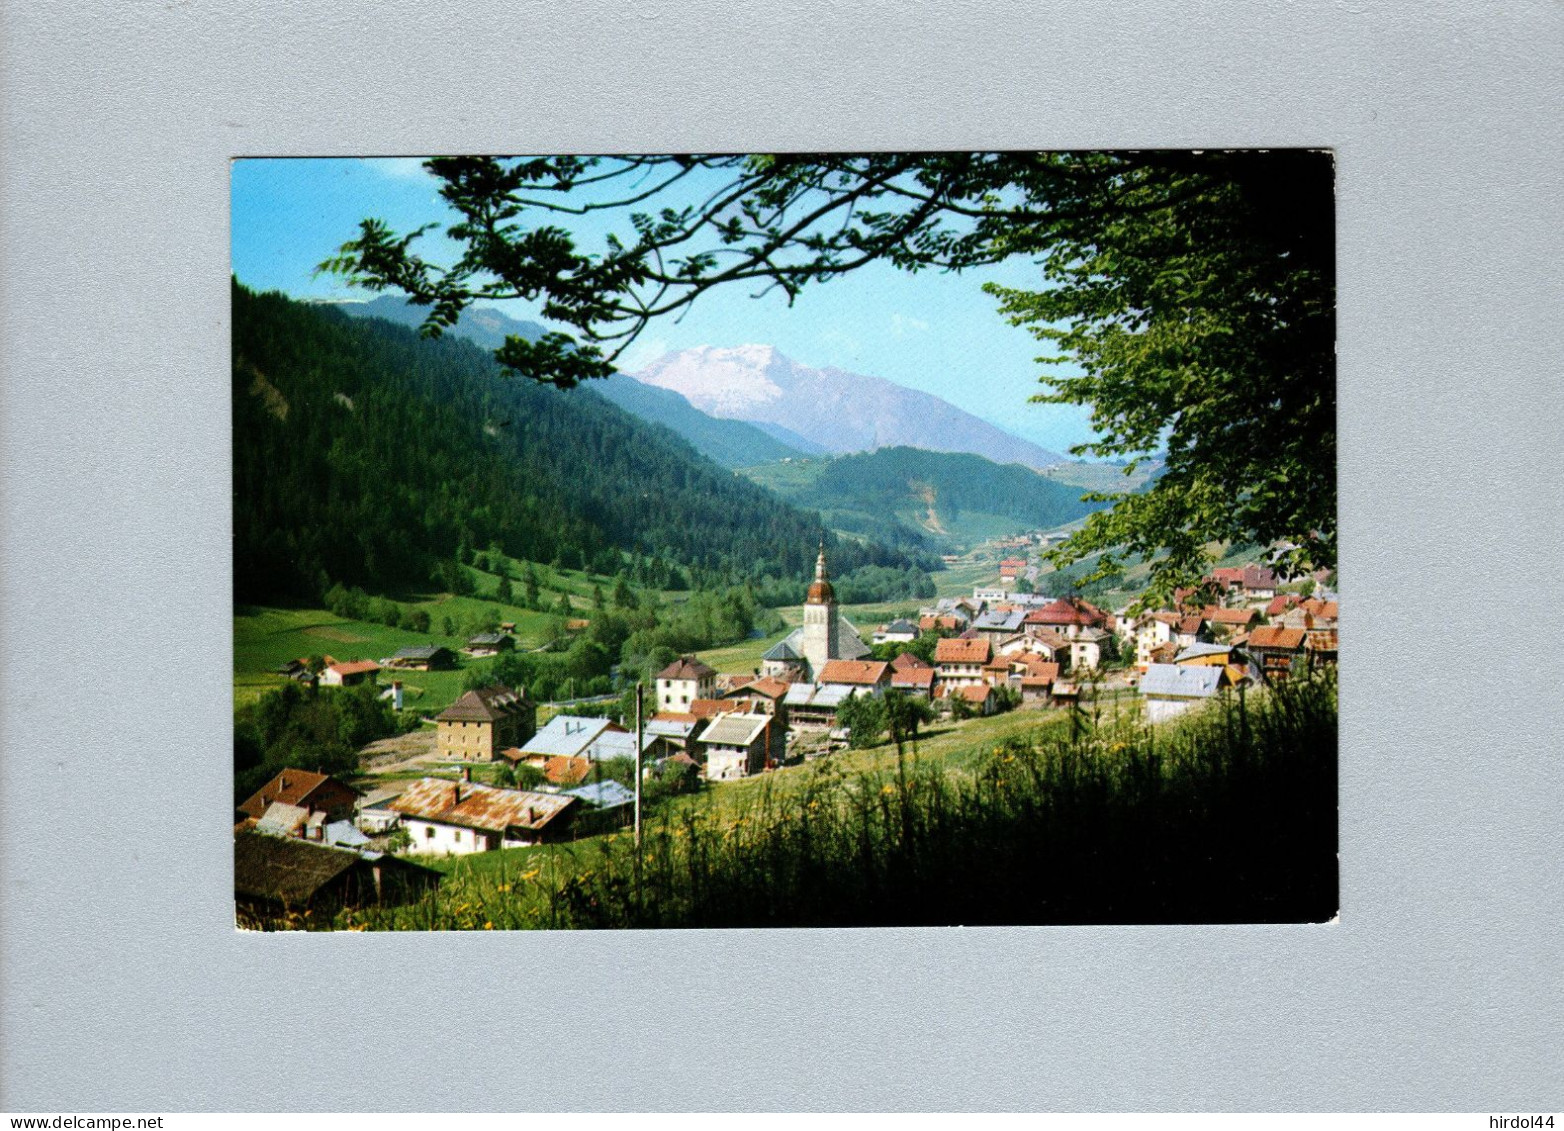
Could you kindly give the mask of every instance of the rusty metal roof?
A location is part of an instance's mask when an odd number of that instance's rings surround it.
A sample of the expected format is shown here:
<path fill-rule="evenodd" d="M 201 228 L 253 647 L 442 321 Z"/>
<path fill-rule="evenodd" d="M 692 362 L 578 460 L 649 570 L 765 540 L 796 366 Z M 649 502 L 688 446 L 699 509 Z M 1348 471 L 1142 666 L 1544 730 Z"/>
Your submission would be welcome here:
<path fill-rule="evenodd" d="M 577 801 L 575 797 L 507 789 L 437 778 L 424 778 L 414 783 L 391 804 L 392 809 L 407 817 L 493 832 L 504 832 L 511 828 L 542 829 Z"/>

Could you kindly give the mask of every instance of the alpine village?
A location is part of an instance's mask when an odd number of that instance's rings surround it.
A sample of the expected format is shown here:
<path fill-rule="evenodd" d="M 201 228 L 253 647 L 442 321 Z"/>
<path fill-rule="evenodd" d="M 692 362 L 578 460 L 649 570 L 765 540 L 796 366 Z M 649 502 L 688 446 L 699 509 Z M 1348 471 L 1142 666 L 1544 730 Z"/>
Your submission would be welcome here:
<path fill-rule="evenodd" d="M 1136 570 L 1083 587 L 1042 558 L 1093 506 L 1080 500 L 1105 469 L 1059 460 L 1040 469 L 900 446 L 840 456 L 787 449 L 756 427 L 703 416 L 689 404 L 625 410 L 626 391 L 557 393 L 498 378 L 488 354 L 458 334 L 431 343 L 404 327 L 396 303 L 344 310 L 236 288 L 235 892 L 240 925 L 270 929 L 517 928 L 660 925 L 961 924 L 1268 917 L 1291 914 L 1298 892 L 1251 882 L 1270 852 L 1283 876 L 1304 842 L 1333 840 L 1333 781 L 1235 773 L 1210 746 L 1250 736 L 1307 742 L 1334 768 L 1334 716 L 1277 692 L 1335 665 L 1339 629 L 1333 574 L 1280 579 L 1269 546 L 1212 546 L 1219 567 L 1164 608 L 1135 611 Z M 771 459 L 743 466 L 747 444 Z"/>

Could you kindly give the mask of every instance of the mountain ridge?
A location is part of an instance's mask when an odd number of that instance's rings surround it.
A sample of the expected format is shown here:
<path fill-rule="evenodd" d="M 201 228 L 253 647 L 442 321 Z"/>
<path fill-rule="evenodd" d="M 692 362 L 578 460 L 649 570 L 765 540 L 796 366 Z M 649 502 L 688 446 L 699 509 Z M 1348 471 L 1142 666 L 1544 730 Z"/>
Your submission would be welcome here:
<path fill-rule="evenodd" d="M 1037 470 L 1066 461 L 1065 457 L 1016 436 L 936 396 L 883 379 L 834 367 L 814 368 L 800 364 L 769 345 L 749 344 L 736 347 L 699 346 L 666 354 L 632 374 L 639 381 L 679 393 L 696 408 L 714 417 L 782 428 L 837 455 L 894 447 L 975 454 L 997 463 L 1018 463 Z"/>

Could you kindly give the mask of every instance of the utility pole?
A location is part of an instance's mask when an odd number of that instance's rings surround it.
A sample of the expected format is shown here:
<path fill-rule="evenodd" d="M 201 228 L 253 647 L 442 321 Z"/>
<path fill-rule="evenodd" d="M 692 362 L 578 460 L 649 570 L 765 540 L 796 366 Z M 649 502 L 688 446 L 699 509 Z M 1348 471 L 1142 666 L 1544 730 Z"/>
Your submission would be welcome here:
<path fill-rule="evenodd" d="M 642 782 L 643 716 L 643 696 L 644 684 L 638 680 L 636 685 L 635 698 L 635 707 L 636 723 L 635 727 L 634 786 L 635 793 L 634 812 L 634 840 L 637 851 L 638 862 L 641 842 Z"/>

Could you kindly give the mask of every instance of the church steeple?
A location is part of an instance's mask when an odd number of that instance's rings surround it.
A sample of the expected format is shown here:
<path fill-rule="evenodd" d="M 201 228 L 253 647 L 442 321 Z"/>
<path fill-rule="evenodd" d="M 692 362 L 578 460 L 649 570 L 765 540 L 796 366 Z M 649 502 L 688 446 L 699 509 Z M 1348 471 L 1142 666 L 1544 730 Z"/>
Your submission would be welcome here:
<path fill-rule="evenodd" d="M 823 604 L 834 603 L 834 590 L 829 581 L 826 563 L 825 552 L 822 538 L 817 559 L 814 580 L 810 586 L 806 598 L 806 604 Z"/>

